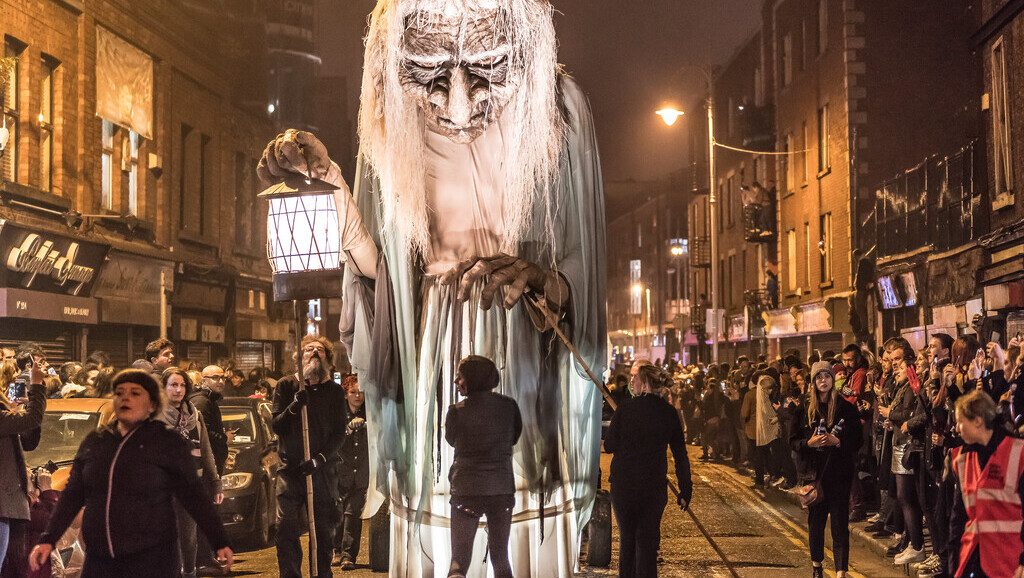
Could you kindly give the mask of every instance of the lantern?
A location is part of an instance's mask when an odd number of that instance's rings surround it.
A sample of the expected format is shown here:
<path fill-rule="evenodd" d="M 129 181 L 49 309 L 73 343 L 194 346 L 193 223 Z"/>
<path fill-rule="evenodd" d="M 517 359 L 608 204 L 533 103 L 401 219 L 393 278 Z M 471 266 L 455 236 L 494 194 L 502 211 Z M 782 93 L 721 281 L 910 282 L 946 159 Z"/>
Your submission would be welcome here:
<path fill-rule="evenodd" d="M 318 179 L 312 179 L 297 175 L 266 189 L 258 196 L 269 201 L 267 225 L 268 241 L 268 258 L 273 271 L 274 301 L 303 300 L 340 296 L 342 272 L 341 241 L 335 194 L 338 188 Z"/>

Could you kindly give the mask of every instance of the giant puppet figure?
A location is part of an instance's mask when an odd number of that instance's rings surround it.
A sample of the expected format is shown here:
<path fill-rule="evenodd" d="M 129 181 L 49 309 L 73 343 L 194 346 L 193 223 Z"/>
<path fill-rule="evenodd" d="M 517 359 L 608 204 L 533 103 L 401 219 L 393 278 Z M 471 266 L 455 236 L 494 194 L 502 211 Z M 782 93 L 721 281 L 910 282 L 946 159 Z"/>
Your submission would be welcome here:
<path fill-rule="evenodd" d="M 257 171 L 271 183 L 292 172 L 310 173 L 336 185 L 346 265 L 342 335 L 366 391 L 372 456 L 370 512 L 389 496 L 391 507 L 391 573 L 397 576 L 446 576 L 450 559 L 448 470 L 453 457 L 443 435 L 444 411 L 458 400 L 453 373 L 460 358 L 473 353 L 494 359 L 501 373 L 500 392 L 518 401 L 525 427 L 514 456 L 517 490 L 510 544 L 512 569 L 517 577 L 570 576 L 576 564 L 580 534 L 590 515 L 599 476 L 600 394 L 539 312 L 538 302 L 553 312 L 587 364 L 600 376 L 605 364 L 604 213 L 599 161 L 589 105 L 575 83 L 558 69 L 551 5 L 547 0 L 380 0 L 371 17 L 366 45 L 359 126 L 360 150 L 354 198 L 321 143 L 310 134 L 289 131 L 270 143 Z M 471 575 L 485 576 L 485 533 L 479 532 Z"/>

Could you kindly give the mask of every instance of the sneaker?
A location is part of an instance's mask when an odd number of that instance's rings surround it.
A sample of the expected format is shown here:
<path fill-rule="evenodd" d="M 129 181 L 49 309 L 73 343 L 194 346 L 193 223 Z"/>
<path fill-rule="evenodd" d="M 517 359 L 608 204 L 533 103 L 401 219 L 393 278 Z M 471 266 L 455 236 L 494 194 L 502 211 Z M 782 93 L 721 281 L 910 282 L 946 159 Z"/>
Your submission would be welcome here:
<path fill-rule="evenodd" d="M 349 560 L 345 560 L 340 564 L 340 569 L 344 571 L 348 571 L 355 570 L 356 566 L 353 562 Z"/>
<path fill-rule="evenodd" d="M 904 551 L 895 556 L 894 560 L 894 564 L 899 565 L 907 564 L 924 560 L 926 556 L 923 549 L 919 550 L 914 549 L 912 545 L 908 545 Z"/>
<path fill-rule="evenodd" d="M 869 533 L 873 533 L 885 530 L 885 525 L 883 520 L 879 520 L 877 521 L 871 522 L 863 529 Z"/>
<path fill-rule="evenodd" d="M 936 576 L 940 576 L 944 574 L 941 564 L 936 564 L 933 566 L 928 568 L 924 568 L 917 571 L 918 578 L 931 578 Z"/>
<path fill-rule="evenodd" d="M 918 570 L 924 568 L 928 568 L 938 564 L 940 560 L 936 554 L 931 554 L 920 562 L 915 563 L 911 564 L 911 569 Z"/>
<path fill-rule="evenodd" d="M 904 542 L 902 535 L 894 535 L 894 543 L 890 544 L 886 551 L 886 556 L 895 556 L 903 552 L 909 546 L 909 540 Z"/>
<path fill-rule="evenodd" d="M 785 478 L 781 477 L 774 479 L 771 483 L 771 485 L 776 488 L 778 488 L 785 484 L 786 482 Z"/>
<path fill-rule="evenodd" d="M 883 518 L 882 517 L 881 513 L 877 513 L 866 520 L 870 524 L 877 524 L 881 522 Z"/>
<path fill-rule="evenodd" d="M 864 522 L 867 518 L 866 513 L 862 510 L 857 510 L 850 513 L 849 518 L 849 522 L 853 523 Z"/>

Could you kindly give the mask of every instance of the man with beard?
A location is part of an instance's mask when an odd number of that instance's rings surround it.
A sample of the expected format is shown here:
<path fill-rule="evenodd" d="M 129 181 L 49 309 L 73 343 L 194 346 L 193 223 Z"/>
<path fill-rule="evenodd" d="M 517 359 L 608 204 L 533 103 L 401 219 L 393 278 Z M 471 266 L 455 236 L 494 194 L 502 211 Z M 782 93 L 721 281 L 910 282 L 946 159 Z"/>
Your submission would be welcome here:
<path fill-rule="evenodd" d="M 334 529 L 337 523 L 337 485 L 332 474 L 345 437 L 347 423 L 339 417 L 344 415 L 346 402 L 345 391 L 332 380 L 330 372 L 334 354 L 332 343 L 321 336 L 306 335 L 301 342 L 302 377 L 306 387 L 300 390 L 298 374 L 281 379 L 274 393 L 272 428 L 279 437 L 279 454 L 282 464 L 277 480 L 278 520 L 276 541 L 279 575 L 284 578 L 301 578 L 302 552 L 299 539 L 305 528 L 306 489 L 305 476 L 312 474 L 318 571 L 320 578 L 332 576 L 331 566 Z M 305 460 L 300 414 L 304 406 L 308 415 L 310 460 Z"/>
<path fill-rule="evenodd" d="M 354 199 L 323 144 L 313 134 L 290 130 L 269 144 L 256 170 L 267 186 L 300 173 L 335 184 L 341 247 L 346 261 L 341 338 L 365 390 L 371 461 L 367 511 L 376 511 L 387 494 L 391 500 L 391 573 L 400 576 L 447 576 L 450 558 L 450 486 L 441 473 L 451 468 L 454 450 L 443 442 L 443 409 L 459 401 L 455 378 L 458 361 L 471 353 L 495 360 L 503 390 L 523 409 L 523 433 L 515 448 L 516 498 L 510 547 L 514 575 L 524 577 L 571 576 L 578 559 L 579 535 L 590 516 L 599 476 L 600 394 L 549 328 L 553 319 L 569 335 L 594 374 L 602 374 L 606 361 L 603 182 L 591 114 L 583 91 L 559 68 L 551 2 L 540 0 L 379 0 L 367 31 L 359 126 L 360 152 Z M 487 572 L 478 559 L 471 566 L 474 578 Z M 542 315 L 540 303 L 554 315 Z"/>

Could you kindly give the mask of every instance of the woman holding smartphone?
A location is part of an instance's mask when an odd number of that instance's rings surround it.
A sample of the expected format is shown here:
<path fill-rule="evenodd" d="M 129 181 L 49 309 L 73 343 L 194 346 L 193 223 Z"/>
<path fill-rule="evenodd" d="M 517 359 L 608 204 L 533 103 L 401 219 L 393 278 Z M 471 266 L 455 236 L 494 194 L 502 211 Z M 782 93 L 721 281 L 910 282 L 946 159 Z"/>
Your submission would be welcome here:
<path fill-rule="evenodd" d="M 19 390 L 11 399 L 6 395 L 0 396 L 0 486 L 6 490 L 0 493 L 0 567 L 4 562 L 9 545 L 12 520 L 29 520 L 28 483 L 23 448 L 22 436 L 34 437 L 33 447 L 38 441 L 38 432 L 46 405 L 44 380 L 46 376 L 45 358 L 30 351 L 18 356 L 18 364 L 27 374 L 27 379 L 20 380 L 26 386 L 15 386 Z M 12 372 L 10 361 L 4 361 L 4 373 Z M 16 378 L 10 385 L 19 383 Z"/>

